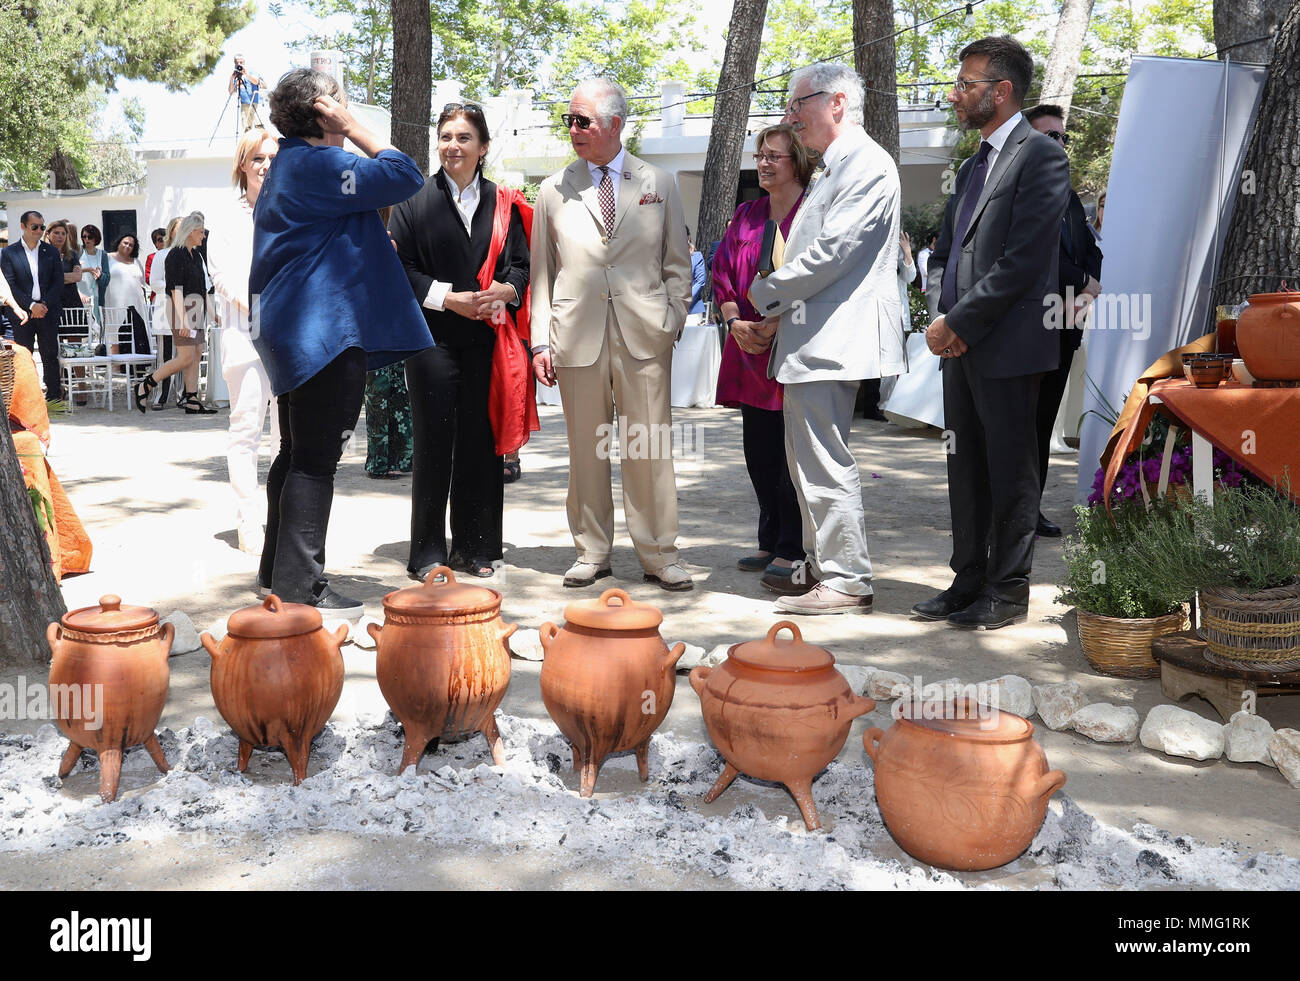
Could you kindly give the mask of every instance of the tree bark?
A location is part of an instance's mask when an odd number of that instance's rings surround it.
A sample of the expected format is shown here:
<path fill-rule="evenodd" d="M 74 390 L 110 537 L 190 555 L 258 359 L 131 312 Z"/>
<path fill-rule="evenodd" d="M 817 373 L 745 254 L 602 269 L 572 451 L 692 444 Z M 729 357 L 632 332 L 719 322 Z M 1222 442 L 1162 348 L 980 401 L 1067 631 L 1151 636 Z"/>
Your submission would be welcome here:
<path fill-rule="evenodd" d="M 1063 111 L 1063 121 L 1067 122 L 1085 38 L 1095 0 L 1064 0 L 1054 40 L 1044 73 L 1040 103 L 1059 105 Z"/>
<path fill-rule="evenodd" d="M 56 150 L 48 162 L 48 168 L 53 179 L 50 185 L 50 189 L 81 189 L 83 186 L 72 160 L 60 150 Z"/>
<path fill-rule="evenodd" d="M 1235 62 L 1268 63 L 1272 54 L 1273 44 L 1271 38 L 1260 41 L 1254 39 L 1272 34 L 1287 15 L 1291 5 L 1290 0 L 1214 0 L 1213 15 L 1216 48 L 1220 50 L 1220 58 L 1228 57 Z M 1248 41 L 1253 43 L 1235 46 Z"/>
<path fill-rule="evenodd" d="M 702 194 L 695 241 L 700 251 L 706 251 L 709 244 L 721 238 L 727 222 L 734 214 L 743 146 L 747 131 L 752 87 L 768 0 L 735 0 L 730 20 L 724 57 L 718 83 L 719 94 L 716 99 L 702 182 Z"/>
<path fill-rule="evenodd" d="M 391 0 L 393 39 L 392 131 L 391 138 L 395 146 L 412 157 L 424 173 L 429 173 L 429 126 L 432 88 L 432 26 L 429 0 Z"/>
<path fill-rule="evenodd" d="M 1290 288 L 1299 287 L 1300 261 L 1300 140 L 1300 0 L 1295 0 L 1281 29 L 1247 153 L 1215 293 L 1215 303 L 1238 303 L 1251 293 L 1276 291 L 1285 277 Z"/>
<path fill-rule="evenodd" d="M 893 5 L 885 0 L 853 0 L 853 34 L 855 50 L 855 69 L 865 82 L 864 123 L 867 133 L 898 162 L 900 156 L 895 42 L 893 36 L 895 32 Z"/>
<path fill-rule="evenodd" d="M 37 521 L 8 428 L 0 438 L 0 510 L 5 515 L 4 532 L 0 537 L 0 665 L 21 665 L 31 663 L 49 663 L 51 654 L 46 637 L 46 625 L 60 619 L 67 609 L 52 570 L 49 549 Z"/>

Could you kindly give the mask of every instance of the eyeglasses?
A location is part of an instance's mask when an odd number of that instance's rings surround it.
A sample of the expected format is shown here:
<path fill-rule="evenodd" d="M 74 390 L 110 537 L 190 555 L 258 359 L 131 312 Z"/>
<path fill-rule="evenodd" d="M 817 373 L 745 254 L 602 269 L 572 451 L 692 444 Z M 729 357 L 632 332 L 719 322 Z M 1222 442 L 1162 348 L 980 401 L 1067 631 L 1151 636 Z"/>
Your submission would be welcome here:
<path fill-rule="evenodd" d="M 819 90 L 800 97 L 794 98 L 786 105 L 786 114 L 795 114 L 800 111 L 803 103 L 807 100 L 818 96 L 827 94 L 826 90 Z"/>
<path fill-rule="evenodd" d="M 564 126 L 571 128 L 575 126 L 580 130 L 586 130 L 591 126 L 593 119 L 584 115 L 567 113 L 560 116 L 561 120 Z"/>
<path fill-rule="evenodd" d="M 1007 80 L 1002 78 L 988 78 L 986 79 L 958 79 L 953 83 L 953 88 L 960 93 L 966 93 L 972 85 L 980 83 L 997 83 Z"/>
<path fill-rule="evenodd" d="M 483 115 L 483 111 L 481 107 L 472 103 L 460 103 L 452 102 L 444 105 L 442 111 L 444 113 L 459 111 L 463 111 L 471 113 L 475 113 L 481 116 Z"/>
<path fill-rule="evenodd" d="M 46 229 L 46 225 L 42 224 L 31 224 L 27 226 L 29 230 L 36 231 L 42 231 Z"/>
<path fill-rule="evenodd" d="M 792 154 L 786 153 L 779 153 L 763 152 L 753 154 L 754 161 L 758 163 L 775 163 L 783 159 L 791 158 Z"/>
<path fill-rule="evenodd" d="M 1069 135 L 1063 132 L 1054 130 L 1052 131 L 1047 131 L 1045 135 L 1058 142 L 1064 147 L 1069 147 L 1070 139 Z"/>

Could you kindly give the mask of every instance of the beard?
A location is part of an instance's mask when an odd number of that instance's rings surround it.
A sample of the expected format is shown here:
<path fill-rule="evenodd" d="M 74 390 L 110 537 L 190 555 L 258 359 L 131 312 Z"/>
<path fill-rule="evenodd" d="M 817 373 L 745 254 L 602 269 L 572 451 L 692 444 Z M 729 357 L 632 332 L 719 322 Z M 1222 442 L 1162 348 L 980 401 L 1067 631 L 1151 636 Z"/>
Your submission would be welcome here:
<path fill-rule="evenodd" d="M 996 111 L 993 98 L 993 87 L 986 87 L 980 101 L 973 107 L 966 111 L 966 117 L 964 123 L 959 120 L 960 128 L 967 131 L 980 129 L 994 118 Z"/>

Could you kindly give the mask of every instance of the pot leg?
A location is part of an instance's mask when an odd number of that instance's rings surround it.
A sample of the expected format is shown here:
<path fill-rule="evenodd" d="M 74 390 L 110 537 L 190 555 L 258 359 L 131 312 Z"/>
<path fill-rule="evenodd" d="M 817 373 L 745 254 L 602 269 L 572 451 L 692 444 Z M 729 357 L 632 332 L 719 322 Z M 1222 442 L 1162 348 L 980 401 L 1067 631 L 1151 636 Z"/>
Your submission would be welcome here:
<path fill-rule="evenodd" d="M 115 800 L 117 794 L 120 776 L 122 760 L 122 750 L 118 748 L 101 750 L 98 755 L 101 771 L 99 794 L 102 801 L 109 802 Z"/>
<path fill-rule="evenodd" d="M 500 766 L 506 765 L 506 759 L 503 742 L 496 724 L 494 714 L 489 714 L 482 731 L 489 744 L 494 764 Z"/>
<path fill-rule="evenodd" d="M 580 797 L 589 798 L 593 795 L 596 781 L 599 771 L 601 762 L 593 756 L 584 761 L 581 772 Z"/>
<path fill-rule="evenodd" d="M 155 734 L 150 734 L 144 744 L 151 757 L 157 766 L 161 773 L 165 773 L 169 772 L 170 766 L 167 760 Z"/>
<path fill-rule="evenodd" d="M 242 773 L 246 771 L 253 748 L 253 744 L 240 739 L 237 767 L 238 772 Z"/>
<path fill-rule="evenodd" d="M 808 831 L 813 831 L 822 828 L 816 809 L 811 788 L 811 781 L 806 780 L 785 784 L 796 801 Z"/>
<path fill-rule="evenodd" d="M 76 765 L 82 751 L 82 746 L 70 742 L 69 746 L 62 759 L 59 768 L 58 774 L 59 778 L 66 777 Z"/>
<path fill-rule="evenodd" d="M 724 770 L 704 797 L 705 803 L 710 803 L 719 797 L 730 785 L 739 774 L 738 770 L 729 763 L 725 764 Z"/>
<path fill-rule="evenodd" d="M 399 767 L 398 774 L 405 772 L 408 767 L 417 765 L 429 746 L 431 738 L 421 731 L 417 731 L 409 727 L 405 727 L 405 737 L 403 754 Z"/>
<path fill-rule="evenodd" d="M 637 763 L 639 779 L 643 782 L 647 782 L 649 778 L 648 759 L 649 736 L 645 741 L 634 748 Z"/>
<path fill-rule="evenodd" d="M 307 766 L 310 753 L 310 741 L 301 739 L 287 732 L 281 733 L 280 742 L 290 764 L 294 777 L 293 782 L 294 786 L 300 785 L 306 777 Z"/>

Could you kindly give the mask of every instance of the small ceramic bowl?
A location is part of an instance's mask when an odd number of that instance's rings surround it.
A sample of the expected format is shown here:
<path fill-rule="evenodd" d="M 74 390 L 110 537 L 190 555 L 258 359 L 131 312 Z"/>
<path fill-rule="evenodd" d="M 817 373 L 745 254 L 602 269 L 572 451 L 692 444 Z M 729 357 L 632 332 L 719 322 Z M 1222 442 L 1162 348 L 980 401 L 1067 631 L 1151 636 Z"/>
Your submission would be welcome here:
<path fill-rule="evenodd" d="M 1255 379 L 1246 367 L 1243 360 L 1238 359 L 1233 361 L 1231 366 L 1232 374 L 1238 383 L 1249 387 L 1254 385 Z"/>
<path fill-rule="evenodd" d="M 1185 372 L 1190 372 L 1190 379 L 1197 388 L 1207 389 L 1216 388 L 1224 378 L 1225 366 L 1221 360 L 1198 362 L 1185 367 Z"/>

